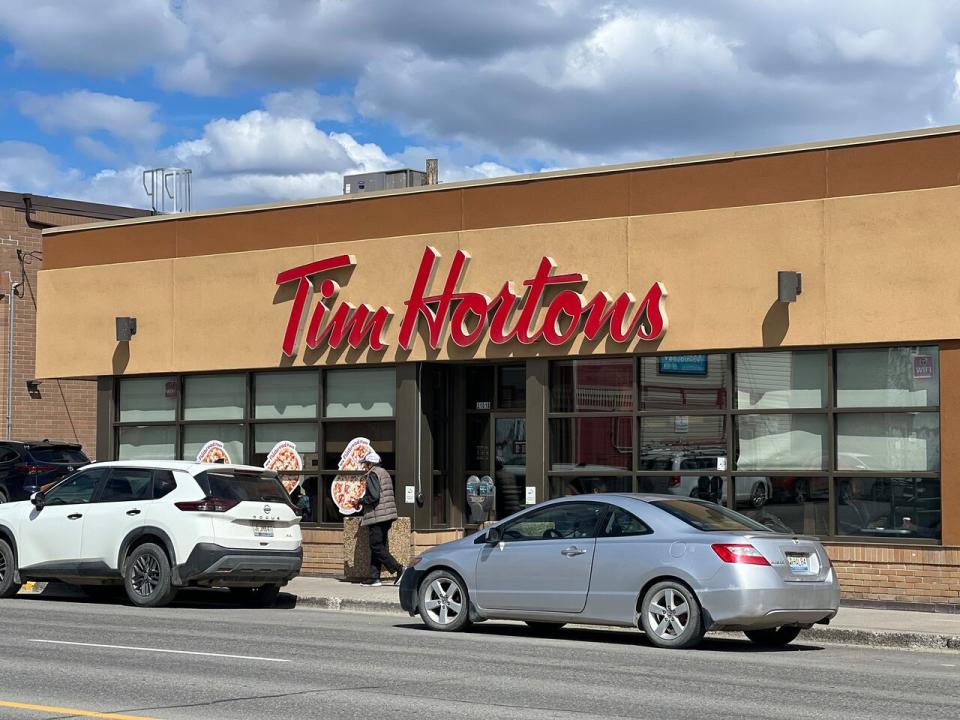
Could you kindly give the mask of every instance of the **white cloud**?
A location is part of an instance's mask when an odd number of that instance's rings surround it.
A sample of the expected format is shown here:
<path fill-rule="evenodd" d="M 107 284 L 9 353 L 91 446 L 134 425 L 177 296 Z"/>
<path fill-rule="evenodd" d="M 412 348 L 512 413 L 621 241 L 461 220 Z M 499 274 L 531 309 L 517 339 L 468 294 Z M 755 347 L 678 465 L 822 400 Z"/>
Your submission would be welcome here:
<path fill-rule="evenodd" d="M 115 165 L 121 161 L 121 155 L 104 143 L 88 136 L 78 136 L 74 141 L 74 147 L 81 153 L 87 157 L 105 164 L 111 164 Z"/>
<path fill-rule="evenodd" d="M 42 147 L 34 144 L 14 141 L 0 142 L 0 190 L 19 192 L 44 193 L 49 189 L 55 187 L 72 187 L 80 178 L 79 171 L 61 168 L 60 159 Z"/>
<path fill-rule="evenodd" d="M 268 95 L 264 99 L 264 108 L 273 115 L 288 117 L 302 117 L 317 121 L 330 120 L 343 123 L 349 122 L 353 118 L 352 101 L 349 96 L 334 96 L 322 95 L 311 89 L 296 89 L 298 90 L 276 92 Z"/>
<path fill-rule="evenodd" d="M 97 131 L 103 131 L 117 138 L 128 142 L 149 144 L 155 142 L 165 129 L 154 117 L 158 107 L 153 103 L 137 101 L 129 98 L 81 90 L 60 95 L 41 95 L 26 92 L 17 94 L 17 105 L 21 113 L 31 118 L 44 130 L 51 133 L 63 130 L 77 134 L 87 134 Z"/>
<path fill-rule="evenodd" d="M 188 40 L 188 30 L 171 11 L 167 0 L 124 0 L 120 2 L 104 2 L 100 0 L 32 0 L 28 3 L 0 2 L 0 36 L 4 36 L 14 45 L 16 59 L 23 62 L 32 62 L 42 67 L 105 74 L 125 74 L 166 59 L 182 51 Z"/>

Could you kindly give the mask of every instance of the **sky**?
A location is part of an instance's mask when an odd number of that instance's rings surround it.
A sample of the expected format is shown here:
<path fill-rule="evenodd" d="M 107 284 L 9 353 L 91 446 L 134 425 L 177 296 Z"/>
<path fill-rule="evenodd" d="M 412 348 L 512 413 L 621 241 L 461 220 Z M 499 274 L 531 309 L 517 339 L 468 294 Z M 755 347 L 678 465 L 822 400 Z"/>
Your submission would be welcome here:
<path fill-rule="evenodd" d="M 426 158 L 438 157 L 442 182 L 815 141 L 960 123 L 960 0 L 609 0 L 5 0 L 0 3 L 0 189 L 146 207 L 142 171 L 160 166 L 192 169 L 194 210 L 341 194 L 343 174 L 407 167 L 422 169 Z"/>

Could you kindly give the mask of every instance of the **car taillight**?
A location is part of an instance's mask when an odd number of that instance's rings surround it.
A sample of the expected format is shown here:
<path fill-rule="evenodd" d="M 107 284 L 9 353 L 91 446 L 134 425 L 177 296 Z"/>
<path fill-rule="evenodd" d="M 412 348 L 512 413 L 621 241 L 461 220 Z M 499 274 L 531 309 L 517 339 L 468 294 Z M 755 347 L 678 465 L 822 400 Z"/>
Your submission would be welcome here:
<path fill-rule="evenodd" d="M 762 553 L 753 546 L 749 544 L 713 544 L 712 547 L 716 554 L 726 563 L 758 565 L 769 566 L 769 563 Z"/>
<path fill-rule="evenodd" d="M 669 487 L 676 487 L 680 485 L 681 481 L 681 476 L 671 476 L 669 480 Z"/>
<path fill-rule="evenodd" d="M 14 467 L 14 470 L 20 473 L 39 473 L 53 471 L 59 469 L 55 466 L 33 464 L 19 464 Z"/>
<path fill-rule="evenodd" d="M 239 504 L 238 500 L 210 497 L 197 501 L 184 501 L 175 503 L 176 507 L 182 511 L 203 512 L 226 512 Z"/>

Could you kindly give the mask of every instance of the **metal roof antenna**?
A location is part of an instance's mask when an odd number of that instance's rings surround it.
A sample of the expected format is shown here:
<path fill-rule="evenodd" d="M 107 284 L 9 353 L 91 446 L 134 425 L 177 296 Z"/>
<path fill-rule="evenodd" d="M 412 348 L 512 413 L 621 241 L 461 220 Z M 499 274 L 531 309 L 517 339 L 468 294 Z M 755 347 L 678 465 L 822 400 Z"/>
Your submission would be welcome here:
<path fill-rule="evenodd" d="M 151 202 L 152 211 L 156 214 L 169 214 L 190 212 L 192 204 L 191 170 L 184 168 L 156 168 L 143 171 L 143 183 L 144 189 Z"/>

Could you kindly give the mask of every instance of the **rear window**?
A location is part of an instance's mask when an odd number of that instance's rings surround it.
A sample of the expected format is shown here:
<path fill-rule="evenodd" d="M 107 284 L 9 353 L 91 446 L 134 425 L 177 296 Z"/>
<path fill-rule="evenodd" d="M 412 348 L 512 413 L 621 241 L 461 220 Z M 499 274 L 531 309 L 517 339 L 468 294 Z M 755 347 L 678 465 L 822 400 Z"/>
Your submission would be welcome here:
<path fill-rule="evenodd" d="M 242 501 L 289 503 L 289 498 L 275 473 L 270 472 L 258 473 L 227 470 L 205 471 L 196 476 L 196 480 L 207 496 Z"/>
<path fill-rule="evenodd" d="M 731 532 L 770 532 L 769 528 L 722 506 L 712 503 L 681 499 L 653 500 L 650 504 L 672 515 L 698 530 L 712 532 L 726 531 Z"/>
<path fill-rule="evenodd" d="M 30 448 L 30 453 L 35 460 L 41 462 L 71 464 L 80 465 L 91 462 L 79 448 L 52 446 L 43 446 Z"/>

